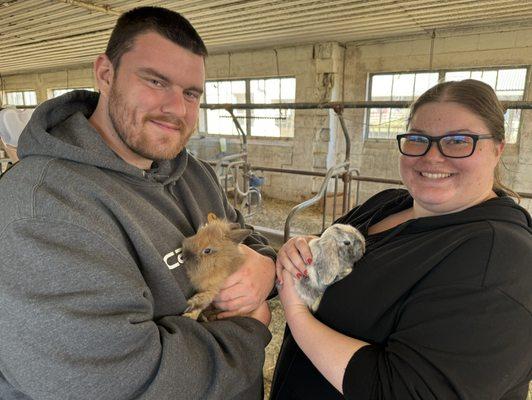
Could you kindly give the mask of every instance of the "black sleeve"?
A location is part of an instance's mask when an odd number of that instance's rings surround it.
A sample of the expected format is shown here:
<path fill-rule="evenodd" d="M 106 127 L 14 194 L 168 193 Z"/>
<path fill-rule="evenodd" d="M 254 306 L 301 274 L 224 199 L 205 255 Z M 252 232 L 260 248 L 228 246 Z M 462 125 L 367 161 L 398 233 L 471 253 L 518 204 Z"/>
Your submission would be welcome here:
<path fill-rule="evenodd" d="M 499 399 L 512 389 L 530 380 L 532 353 L 532 317 L 528 307 L 508 295 L 504 288 L 507 284 L 501 279 L 496 282 L 486 282 L 481 280 L 477 286 L 470 282 L 454 282 L 450 276 L 448 281 L 415 290 L 405 303 L 398 317 L 396 328 L 384 345 L 372 344 L 356 352 L 348 364 L 344 377 L 343 389 L 346 399 Z M 438 267 L 439 272 L 459 268 L 489 271 L 501 266 L 491 265 L 496 256 L 487 261 L 485 257 L 472 256 L 471 242 L 458 249 Z M 517 257 L 503 266 L 521 264 L 520 269 L 531 262 L 525 258 Z M 520 278 L 527 279 L 529 274 Z"/>

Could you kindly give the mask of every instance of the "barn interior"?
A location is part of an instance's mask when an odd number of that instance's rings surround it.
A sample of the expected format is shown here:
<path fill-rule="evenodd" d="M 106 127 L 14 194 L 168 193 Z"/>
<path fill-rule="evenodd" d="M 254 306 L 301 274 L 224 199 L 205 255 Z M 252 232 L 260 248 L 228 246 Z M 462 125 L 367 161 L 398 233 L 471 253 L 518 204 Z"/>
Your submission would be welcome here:
<path fill-rule="evenodd" d="M 93 75 L 93 60 L 103 52 L 118 15 L 137 6 L 154 5 L 176 10 L 190 20 L 207 45 L 206 80 L 197 130 L 188 144 L 189 151 L 212 164 L 230 200 L 258 230 L 266 234 L 278 248 L 293 233 L 318 232 L 340 215 L 383 189 L 402 187 L 399 171 L 396 135 L 405 132 L 409 105 L 424 91 L 441 81 L 473 78 L 489 83 L 506 106 L 506 144 L 501 171 L 503 182 L 521 196 L 521 205 L 532 213 L 532 2 L 517 0 L 326 0 L 206 0 L 202 1 L 92 0 L 0 0 L 0 107 L 32 110 L 44 101 L 76 89 L 99 91 Z M 271 375 L 283 328 L 282 313 L 277 306 L 277 340 L 272 342 L 265 371 L 267 381 Z M 16 162 L 12 144 L 4 142 L 0 154 L 2 173 Z"/>

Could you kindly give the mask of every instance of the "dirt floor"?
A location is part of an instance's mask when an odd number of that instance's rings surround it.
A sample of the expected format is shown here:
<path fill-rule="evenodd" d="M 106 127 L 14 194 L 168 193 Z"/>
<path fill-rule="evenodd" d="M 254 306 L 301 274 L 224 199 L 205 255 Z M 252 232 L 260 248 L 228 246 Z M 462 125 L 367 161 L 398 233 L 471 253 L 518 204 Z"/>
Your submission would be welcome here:
<path fill-rule="evenodd" d="M 245 216 L 246 222 L 254 226 L 261 226 L 282 231 L 284 230 L 285 222 L 290 210 L 298 203 L 276 199 L 264 198 L 261 208 L 250 216 Z M 295 233 L 316 234 L 321 232 L 322 220 L 322 213 L 318 206 L 314 205 L 297 213 L 292 220 L 291 225 L 291 230 Z"/>

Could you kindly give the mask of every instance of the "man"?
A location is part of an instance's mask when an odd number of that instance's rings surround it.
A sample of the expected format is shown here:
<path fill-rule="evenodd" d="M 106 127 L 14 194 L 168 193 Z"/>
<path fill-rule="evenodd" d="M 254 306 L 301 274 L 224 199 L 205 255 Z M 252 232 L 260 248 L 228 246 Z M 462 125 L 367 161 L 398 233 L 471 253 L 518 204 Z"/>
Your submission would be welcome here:
<path fill-rule="evenodd" d="M 101 95 L 77 90 L 39 105 L 18 143 L 20 161 L 0 180 L 0 253 L 2 257 L 0 287 L 0 399 L 255 399 L 261 396 L 264 349 L 271 337 L 267 328 L 271 316 L 265 300 L 274 283 L 274 253 L 257 234 L 252 234 L 241 248 L 247 259 L 241 270 L 229 277 L 215 304 L 224 311 L 218 321 L 202 323 L 181 316 L 193 291 L 184 271 L 180 248 L 182 239 L 195 233 L 210 212 L 243 224 L 242 216 L 229 205 L 210 167 L 191 156 L 184 148 L 195 127 L 204 80 L 205 45 L 192 26 L 181 15 L 161 8 L 145 7 L 126 12 L 117 22 L 105 54 L 98 57 L 93 68 Z"/>

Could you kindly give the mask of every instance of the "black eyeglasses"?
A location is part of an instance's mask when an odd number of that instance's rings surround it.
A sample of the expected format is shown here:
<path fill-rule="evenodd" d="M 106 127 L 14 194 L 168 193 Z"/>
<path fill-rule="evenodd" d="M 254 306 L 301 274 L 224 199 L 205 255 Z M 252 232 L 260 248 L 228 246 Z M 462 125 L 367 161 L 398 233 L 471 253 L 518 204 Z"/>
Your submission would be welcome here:
<path fill-rule="evenodd" d="M 478 140 L 493 138 L 493 135 L 485 134 L 463 133 L 451 133 L 441 136 L 431 136 L 423 134 L 413 133 L 397 135 L 397 139 L 400 152 L 404 155 L 412 157 L 419 157 L 427 154 L 431 147 L 433 142 L 437 143 L 438 148 L 442 155 L 451 158 L 465 158 L 470 156 L 474 153 L 476 146 Z"/>

